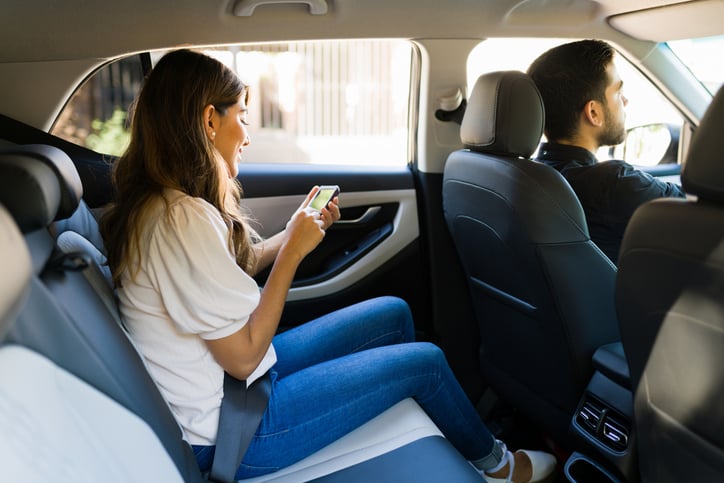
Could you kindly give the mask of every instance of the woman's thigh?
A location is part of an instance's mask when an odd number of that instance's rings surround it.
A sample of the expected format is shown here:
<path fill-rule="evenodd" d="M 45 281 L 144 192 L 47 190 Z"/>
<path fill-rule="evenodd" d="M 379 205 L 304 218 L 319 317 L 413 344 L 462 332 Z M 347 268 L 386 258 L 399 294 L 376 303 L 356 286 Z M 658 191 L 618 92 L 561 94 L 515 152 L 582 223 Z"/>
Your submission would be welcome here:
<path fill-rule="evenodd" d="M 276 336 L 273 342 L 277 353 L 278 361 L 275 368 L 280 378 L 317 364 L 346 355 L 376 347 L 405 342 L 412 342 L 414 338 L 414 326 L 409 307 L 403 300 L 395 297 L 378 297 L 335 311 Z"/>

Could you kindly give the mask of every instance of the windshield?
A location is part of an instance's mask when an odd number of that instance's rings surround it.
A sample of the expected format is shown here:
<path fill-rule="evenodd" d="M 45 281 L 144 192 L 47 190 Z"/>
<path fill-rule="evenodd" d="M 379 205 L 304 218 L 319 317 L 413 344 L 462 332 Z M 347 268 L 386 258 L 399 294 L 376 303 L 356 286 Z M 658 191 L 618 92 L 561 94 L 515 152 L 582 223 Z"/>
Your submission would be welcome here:
<path fill-rule="evenodd" d="M 724 36 L 712 37 L 671 41 L 666 43 L 671 49 L 713 95 L 724 82 Z"/>

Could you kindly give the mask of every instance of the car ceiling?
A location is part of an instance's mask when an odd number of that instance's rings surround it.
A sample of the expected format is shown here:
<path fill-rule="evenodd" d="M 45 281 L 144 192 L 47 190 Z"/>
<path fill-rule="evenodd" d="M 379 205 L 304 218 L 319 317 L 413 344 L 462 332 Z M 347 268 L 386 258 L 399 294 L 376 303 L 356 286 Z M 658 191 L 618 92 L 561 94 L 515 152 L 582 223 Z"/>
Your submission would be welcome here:
<path fill-rule="evenodd" d="M 627 15 L 649 9 L 676 9 L 667 22 L 657 23 L 658 30 L 675 34 L 677 29 L 701 24 L 696 18 L 721 18 L 721 0 L 690 2 L 678 0 L 523 0 L 293 0 L 283 4 L 257 6 L 250 16 L 234 16 L 234 10 L 270 0 L 133 0 L 111 2 L 91 0 L 3 0 L 0 33 L 0 113 L 45 130 L 49 129 L 65 101 L 83 79 L 109 60 L 132 53 L 186 46 L 202 46 L 274 41 L 370 38 L 396 38 L 415 39 L 424 44 L 425 40 L 459 39 L 468 42 L 493 37 L 536 37 L 599 38 L 608 40 L 627 52 L 633 60 L 646 58 L 655 45 L 649 22 L 627 21 Z M 324 15 L 313 15 L 309 4 L 327 6 Z M 716 13 L 688 8 L 693 2 Z M 452 60 L 464 63 L 464 56 Z"/>
<path fill-rule="evenodd" d="M 495 36 L 616 37 L 615 30 L 607 23 L 607 18 L 628 12 L 681 3 L 669 0 L 530 0 L 517 2 L 504 0 L 327 0 L 327 14 L 313 16 L 306 4 L 263 5 L 255 9 L 253 15 L 246 17 L 233 16 L 234 8 L 257 0 L 133 0 L 110 2 L 90 0 L 41 1 L 35 0 L 4 0 L 0 22 L 3 40 L 0 44 L 0 62 L 18 62 L 99 58 L 109 58 L 135 51 L 166 48 L 187 44 L 193 45 L 329 38 L 386 37 L 416 38 L 455 37 L 481 38 Z M 628 26 L 627 33 L 636 36 L 635 27 Z M 323 0 L 305 0 L 314 3 Z"/>

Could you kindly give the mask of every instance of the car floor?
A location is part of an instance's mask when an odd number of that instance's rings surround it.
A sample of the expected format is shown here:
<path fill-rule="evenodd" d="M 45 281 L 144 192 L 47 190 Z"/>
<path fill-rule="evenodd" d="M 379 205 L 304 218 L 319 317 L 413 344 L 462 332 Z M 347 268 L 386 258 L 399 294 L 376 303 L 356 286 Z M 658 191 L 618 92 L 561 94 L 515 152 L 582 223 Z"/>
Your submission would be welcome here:
<path fill-rule="evenodd" d="M 556 472 L 548 479 L 546 483 L 567 483 L 568 481 L 564 473 L 564 465 L 570 454 L 568 450 L 564 449 L 545 434 L 537 429 L 528 419 L 517 410 L 499 399 L 490 392 L 486 392 L 477 408 L 490 431 L 496 438 L 505 442 L 507 447 L 512 451 L 523 449 L 546 451 L 554 455 L 558 462 Z"/>

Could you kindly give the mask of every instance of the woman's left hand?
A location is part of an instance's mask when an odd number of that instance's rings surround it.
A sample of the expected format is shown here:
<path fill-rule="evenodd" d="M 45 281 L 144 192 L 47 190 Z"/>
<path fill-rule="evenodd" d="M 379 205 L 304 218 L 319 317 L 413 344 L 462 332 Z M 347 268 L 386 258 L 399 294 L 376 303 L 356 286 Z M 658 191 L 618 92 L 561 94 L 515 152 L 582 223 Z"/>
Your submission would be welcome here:
<path fill-rule="evenodd" d="M 339 220 L 341 216 L 339 206 L 339 199 L 336 195 L 328 204 L 326 208 L 323 208 L 320 212 L 319 218 L 324 222 L 322 229 L 326 231 L 332 224 Z M 306 209 L 306 208 L 319 190 L 319 186 L 314 186 L 298 209 L 297 211 Z"/>
<path fill-rule="evenodd" d="M 321 219 L 325 222 L 322 228 L 326 231 L 333 223 L 340 219 L 340 210 L 338 204 L 338 197 L 334 197 L 328 204 L 327 207 L 321 210 Z"/>

